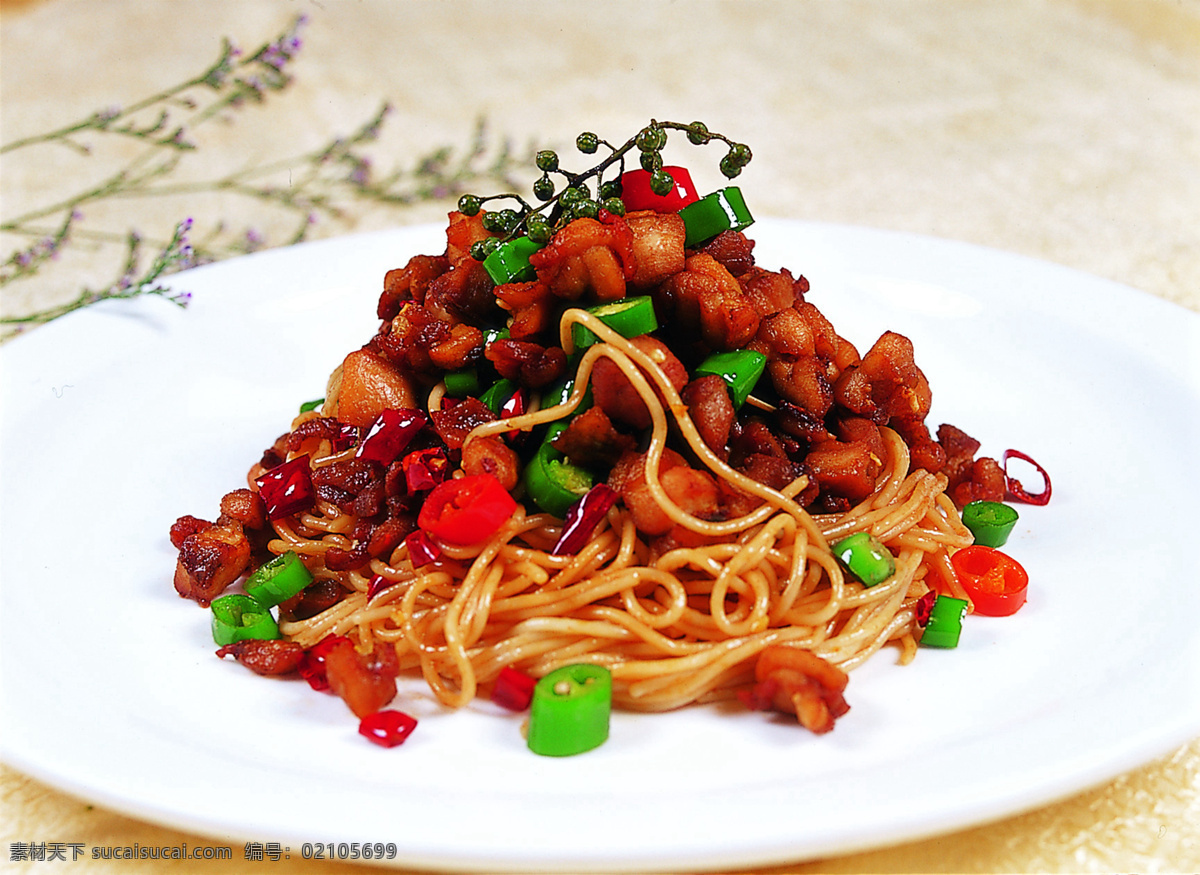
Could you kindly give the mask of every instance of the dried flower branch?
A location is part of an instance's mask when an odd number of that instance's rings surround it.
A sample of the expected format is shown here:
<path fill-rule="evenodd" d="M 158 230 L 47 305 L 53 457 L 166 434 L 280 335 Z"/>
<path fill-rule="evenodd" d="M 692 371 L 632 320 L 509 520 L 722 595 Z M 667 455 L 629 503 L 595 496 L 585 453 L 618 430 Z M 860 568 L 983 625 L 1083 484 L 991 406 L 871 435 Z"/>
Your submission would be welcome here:
<path fill-rule="evenodd" d="M 330 232 L 354 226 L 365 205 L 393 211 L 431 202 L 450 201 L 483 182 L 513 187 L 533 152 L 532 145 L 517 156 L 508 142 L 492 145 L 481 120 L 464 148 L 440 146 L 406 166 L 382 171 L 369 151 L 391 110 L 387 103 L 350 135 L 333 138 L 317 148 L 206 178 L 186 178 L 181 168 L 203 146 L 205 125 L 214 120 L 232 121 L 243 108 L 262 103 L 291 84 L 306 17 L 300 15 L 276 38 L 247 55 L 226 38 L 216 61 L 194 77 L 127 106 L 106 108 L 52 131 L 0 144 L 0 154 L 60 147 L 95 162 L 99 137 L 130 144 L 137 150 L 96 183 L 0 222 L 0 233 L 25 239 L 0 266 L 0 292 L 17 283 L 41 280 L 68 246 L 95 254 L 124 246 L 124 260 L 115 278 L 97 290 L 85 287 L 75 299 L 33 312 L 0 316 L 0 328 L 7 336 L 103 300 L 158 295 L 185 307 L 188 295 L 169 290 L 162 279 L 190 267 L 276 245 L 305 241 L 319 221 L 333 222 Z M 156 235 L 84 219 L 116 201 L 159 199 L 168 204 L 182 203 L 181 212 L 195 214 L 189 202 L 199 195 L 232 195 L 238 199 L 237 215 L 253 217 L 251 223 L 237 226 L 220 219 L 176 222 L 172 231 Z M 148 249 L 156 252 L 145 267 L 140 266 Z M 261 227 L 276 226 L 274 241 Z"/>

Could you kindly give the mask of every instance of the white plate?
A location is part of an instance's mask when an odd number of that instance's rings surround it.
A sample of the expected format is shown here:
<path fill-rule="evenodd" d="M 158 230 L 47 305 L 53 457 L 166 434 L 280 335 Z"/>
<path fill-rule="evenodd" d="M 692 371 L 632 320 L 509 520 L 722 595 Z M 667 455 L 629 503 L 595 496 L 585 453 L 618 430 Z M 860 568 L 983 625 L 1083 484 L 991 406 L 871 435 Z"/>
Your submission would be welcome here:
<path fill-rule="evenodd" d="M 175 285 L 195 292 L 188 312 L 156 300 L 93 307 L 3 347 L 3 741 L 6 760 L 51 784 L 139 817 L 228 840 L 279 842 L 295 859 L 306 842 L 392 842 L 404 866 L 502 870 L 704 868 L 756 865 L 854 851 L 960 828 L 1050 802 L 1150 760 L 1200 733 L 1200 598 L 1194 542 L 1200 437 L 1200 318 L 1144 294 L 1060 267 L 957 243 L 855 228 L 763 220 L 752 229 L 759 264 L 802 272 L 813 282 L 810 297 L 862 351 L 887 327 L 911 336 L 936 394 L 931 424 L 950 421 L 979 437 L 990 455 L 1012 446 L 1032 454 L 1053 474 L 1054 500 L 1045 508 L 1025 508 L 1010 549 L 1032 573 L 1030 604 L 1012 619 L 969 618 L 957 650 L 925 650 L 906 668 L 885 651 L 853 675 L 848 694 L 853 710 L 824 738 L 762 714 L 696 708 L 661 716 L 614 715 L 610 742 L 592 753 L 556 761 L 526 751 L 514 717 L 486 703 L 445 714 L 417 684 L 401 692 L 422 725 L 403 747 L 387 751 L 365 742 L 345 705 L 298 682 L 264 680 L 213 656 L 206 612 L 174 595 L 168 527 L 182 513 L 212 517 L 221 494 L 244 483 L 247 467 L 287 426 L 299 402 L 322 395 L 327 372 L 375 331 L 374 306 L 385 270 L 444 245 L 439 228 L 410 228 L 268 252 L 180 274 Z"/>

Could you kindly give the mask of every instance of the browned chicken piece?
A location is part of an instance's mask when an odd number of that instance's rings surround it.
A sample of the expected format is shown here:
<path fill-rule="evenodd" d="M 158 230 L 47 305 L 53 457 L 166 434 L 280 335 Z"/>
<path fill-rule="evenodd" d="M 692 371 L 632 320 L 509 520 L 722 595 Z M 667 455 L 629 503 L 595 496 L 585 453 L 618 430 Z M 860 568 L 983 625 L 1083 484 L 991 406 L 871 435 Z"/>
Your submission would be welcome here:
<path fill-rule="evenodd" d="M 956 505 L 960 508 L 974 500 L 1003 501 L 1006 493 L 1006 482 L 1003 470 L 995 459 L 987 457 L 975 458 L 981 443 L 953 425 L 943 424 L 937 428 L 938 443 L 945 451 L 946 459 L 943 471 L 948 477 L 948 493 Z"/>
<path fill-rule="evenodd" d="M 500 314 L 493 292 L 495 284 L 481 262 L 468 257 L 430 282 L 424 300 L 424 306 L 436 317 L 451 323 L 466 322 L 477 324 L 485 324 Z"/>
<path fill-rule="evenodd" d="M 728 456 L 727 445 L 736 414 L 723 377 L 713 374 L 694 379 L 685 386 L 681 394 L 683 402 L 687 405 L 689 415 L 706 445 L 722 459 Z"/>
<path fill-rule="evenodd" d="M 887 423 L 894 417 L 912 418 L 923 420 L 930 408 L 932 397 L 928 381 L 914 361 L 912 341 L 902 335 L 890 331 L 882 335 L 858 363 L 847 367 L 838 378 L 834 391 L 837 401 L 848 410 L 882 425 Z"/>
<path fill-rule="evenodd" d="M 500 375 L 530 389 L 542 388 L 562 376 L 566 368 L 566 355 L 559 346 L 544 347 L 536 343 L 508 338 L 497 340 L 487 345 L 484 356 L 493 364 Z"/>
<path fill-rule="evenodd" d="M 252 550 L 241 523 L 232 518 L 222 525 L 210 524 L 205 527 L 194 526 L 195 517 L 187 517 L 178 521 L 172 531 L 172 541 L 179 535 L 179 556 L 174 577 L 175 590 L 183 597 L 190 598 L 205 607 L 246 571 L 250 563 Z"/>
<path fill-rule="evenodd" d="M 281 618 L 296 620 L 307 619 L 318 614 L 341 601 L 347 595 L 347 591 L 335 579 L 325 579 L 312 582 L 300 592 L 281 603 L 279 607 Z"/>
<path fill-rule="evenodd" d="M 333 692 L 344 700 L 352 712 L 360 719 L 378 711 L 384 707 L 395 697 L 397 690 L 398 661 L 392 644 L 380 643 L 373 652 L 367 656 L 359 654 L 350 639 L 342 639 L 334 644 L 325 654 L 325 668 L 330 688 Z"/>
<path fill-rule="evenodd" d="M 850 711 L 843 694 L 848 682 L 848 674 L 810 651 L 787 645 L 770 645 L 760 653 L 755 664 L 755 686 L 742 697 L 744 703 L 757 710 L 773 709 L 785 713 L 794 713 L 802 726 L 817 734 L 823 734 L 833 729 L 835 720 Z"/>
<path fill-rule="evenodd" d="M 555 315 L 559 302 L 544 282 L 536 281 L 508 283 L 496 287 L 495 294 L 500 306 L 511 314 L 509 322 L 509 337 L 515 340 L 536 340 L 539 335 L 557 326 Z"/>
<path fill-rule="evenodd" d="M 473 244 L 493 235 L 483 227 L 483 213 L 470 216 L 458 211 L 452 211 L 448 214 L 447 239 L 447 248 L 444 256 L 450 266 L 456 266 L 474 260 L 470 253 Z"/>
<path fill-rule="evenodd" d="M 530 256 L 530 263 L 536 270 L 538 280 L 546 284 L 555 295 L 568 300 L 577 300 L 587 292 L 597 301 L 611 301 L 625 297 L 627 281 L 636 275 L 637 266 L 633 248 L 633 235 L 622 217 L 606 214 L 605 220 L 583 218 L 575 220 L 555 233 L 548 244 Z"/>
<path fill-rule="evenodd" d="M 636 262 L 636 270 L 629 281 L 633 286 L 643 289 L 654 286 L 673 274 L 681 272 L 685 266 L 685 244 L 686 230 L 682 218 L 676 213 L 661 213 L 649 210 L 628 213 L 625 218 L 632 236 L 632 248 Z"/>
<path fill-rule="evenodd" d="M 390 270 L 385 274 L 383 291 L 377 306 L 377 315 L 381 320 L 390 322 L 398 313 L 404 302 L 411 300 L 418 304 L 423 303 L 429 284 L 448 270 L 450 261 L 444 256 L 414 255 L 404 267 Z"/>
<path fill-rule="evenodd" d="M 670 277 L 654 292 L 656 307 L 664 319 L 678 319 L 684 328 L 697 330 L 708 345 L 716 350 L 731 350 L 745 347 L 754 337 L 759 327 L 760 317 L 752 302 L 747 298 L 737 280 L 727 268 L 710 255 L 700 252 L 686 259 L 685 270 Z"/>
<path fill-rule="evenodd" d="M 813 304 L 801 303 L 764 318 L 750 347 L 768 357 L 767 373 L 779 395 L 807 411 L 818 419 L 823 418 L 832 406 L 834 399 L 833 384 L 844 365 L 857 359 L 857 354 L 852 345 L 839 336 L 828 321 Z"/>
<path fill-rule="evenodd" d="M 431 411 L 430 415 L 434 428 L 448 448 L 453 451 L 461 449 L 466 436 L 479 425 L 496 420 L 497 416 L 487 405 L 475 398 L 466 398 L 450 406 L 445 406 L 440 410 Z"/>
<path fill-rule="evenodd" d="M 654 499 L 646 479 L 645 468 L 645 454 L 627 453 L 618 462 L 609 475 L 608 485 L 619 493 L 638 530 L 647 535 L 664 535 L 674 528 L 675 524 Z M 659 479 L 664 491 L 671 500 L 685 512 L 703 519 L 713 519 L 719 515 L 718 489 L 716 480 L 708 472 L 691 469 L 680 455 L 667 449 L 659 463 Z"/>
<path fill-rule="evenodd" d="M 775 272 L 753 266 L 738 278 L 747 298 L 761 317 L 768 317 L 804 303 L 802 295 L 797 295 L 797 281 L 786 269 Z"/>
<path fill-rule="evenodd" d="M 508 490 L 515 489 L 520 478 L 521 464 L 516 452 L 498 435 L 490 435 L 474 439 L 462 448 L 462 469 L 466 475 L 491 474 Z"/>
<path fill-rule="evenodd" d="M 727 230 L 719 234 L 699 249 L 720 263 L 735 277 L 741 277 L 754 267 L 755 262 L 753 254 L 755 242 L 740 231 Z"/>
<path fill-rule="evenodd" d="M 596 404 L 611 419 L 637 429 L 649 428 L 652 422 L 650 411 L 630 381 L 615 363 L 604 356 L 596 361 L 591 375 L 593 396 Z M 649 357 L 662 371 L 676 391 L 682 390 L 687 381 L 686 369 L 679 360 L 662 341 L 646 335 L 633 338 L 630 342 Z"/>
<path fill-rule="evenodd" d="M 287 674 L 296 670 L 304 654 L 304 649 L 295 642 L 279 639 L 270 640 L 256 639 L 247 639 L 227 644 L 216 651 L 217 657 L 233 656 L 237 661 L 257 674 L 265 676 L 275 676 Z"/>
<path fill-rule="evenodd" d="M 416 398 L 409 377 L 381 355 L 362 348 L 349 354 L 343 362 L 340 371 L 340 384 L 336 389 L 336 416 L 342 422 L 363 428 L 370 426 L 383 410 L 394 408 L 415 408 Z"/>
<path fill-rule="evenodd" d="M 805 464 L 820 487 L 821 492 L 842 497 L 852 504 L 863 500 L 874 491 L 876 480 L 882 469 L 882 458 L 874 452 L 870 442 L 866 440 L 845 442 L 831 438 L 812 447 L 805 458 Z"/>
<path fill-rule="evenodd" d="M 632 436 L 618 432 L 602 409 L 598 407 L 591 407 L 585 412 L 574 417 L 564 429 L 551 441 L 554 448 L 563 453 L 572 464 L 584 467 L 594 467 L 611 468 L 623 454 L 636 449 L 636 442 Z"/>

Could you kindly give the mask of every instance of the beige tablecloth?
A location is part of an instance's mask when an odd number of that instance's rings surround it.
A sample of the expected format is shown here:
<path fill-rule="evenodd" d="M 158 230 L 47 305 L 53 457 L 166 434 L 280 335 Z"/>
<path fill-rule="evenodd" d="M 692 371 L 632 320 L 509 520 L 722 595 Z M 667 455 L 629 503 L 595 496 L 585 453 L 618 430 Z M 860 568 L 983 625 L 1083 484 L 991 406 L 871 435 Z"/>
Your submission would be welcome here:
<path fill-rule="evenodd" d="M 519 152 L 533 142 L 567 148 L 581 129 L 621 139 L 653 117 L 703 121 L 753 146 L 755 159 L 741 182 L 759 213 L 897 229 L 965 240 L 1065 264 L 1200 310 L 1200 4 L 1193 0 L 865 0 L 861 2 L 542 2 L 538 3 L 232 0 L 25 0 L 0 7 L 0 142 L 12 142 L 142 98 L 198 73 L 220 55 L 222 35 L 248 50 L 273 38 L 299 12 L 308 17 L 291 85 L 207 128 L 179 170 L 193 180 L 221 178 L 249 166 L 319 148 L 336 134 L 350 134 L 386 101 L 392 105 L 373 154 L 409 168 L 441 146 L 466 147 L 485 118 L 484 151 L 493 158 L 506 140 Z M 889 849 L 786 867 L 779 871 L 1200 871 L 1200 745 L 1199 741 L 1096 789 L 1002 822 Z M 185 214 L 210 231 L 221 218 L 242 247 L 285 243 L 298 229 L 295 210 L 241 198 L 232 190 L 88 202 L 72 248 L 35 277 L 3 289 L 2 315 L 16 316 L 70 300 L 84 287 L 102 288 L 120 273 L 121 248 L 84 235 L 84 228 L 136 229 L 159 240 Z M 73 841 L 91 846 L 203 842 L 90 805 L 7 768 L 1 772 L 3 859 L 15 842 Z M 4 220 L 80 191 L 128 158 L 132 149 L 81 136 L 93 153 L 55 144 L 0 157 Z M 342 219 L 317 212 L 308 238 L 444 217 L 448 201 L 419 198 L 409 206 L 360 203 Z M 171 871 L 245 871 L 240 852 L 233 863 L 183 861 Z M 61 866 L 108 872 L 121 866 L 88 861 Z M 308 863 L 300 871 L 341 871 L 349 865 Z M 5 258 L 18 242 L 5 234 Z"/>

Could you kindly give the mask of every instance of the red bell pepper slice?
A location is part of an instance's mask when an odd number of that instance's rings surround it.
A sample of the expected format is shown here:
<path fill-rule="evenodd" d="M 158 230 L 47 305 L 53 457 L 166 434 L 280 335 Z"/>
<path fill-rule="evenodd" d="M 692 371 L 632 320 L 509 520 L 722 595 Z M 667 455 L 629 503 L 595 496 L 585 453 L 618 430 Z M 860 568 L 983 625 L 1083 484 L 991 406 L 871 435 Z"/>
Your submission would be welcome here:
<path fill-rule="evenodd" d="M 662 170 L 672 175 L 675 185 L 667 195 L 657 195 L 650 188 L 651 173 L 643 169 L 629 170 L 621 176 L 621 199 L 624 203 L 627 211 L 652 210 L 662 213 L 676 212 L 683 207 L 700 199 L 687 168 L 675 166 L 664 166 Z"/>
<path fill-rule="evenodd" d="M 478 474 L 444 482 L 433 489 L 424 503 L 418 516 L 418 526 L 432 536 L 447 543 L 465 546 L 479 543 L 490 536 L 515 513 L 518 504 L 492 474 Z"/>
<path fill-rule="evenodd" d="M 986 616 L 1007 616 L 1013 614 L 1025 603 L 1029 579 L 1026 570 L 1015 560 L 996 549 L 980 545 L 973 545 L 956 552 L 950 560 L 962 586 L 972 601 L 975 613 Z"/>

